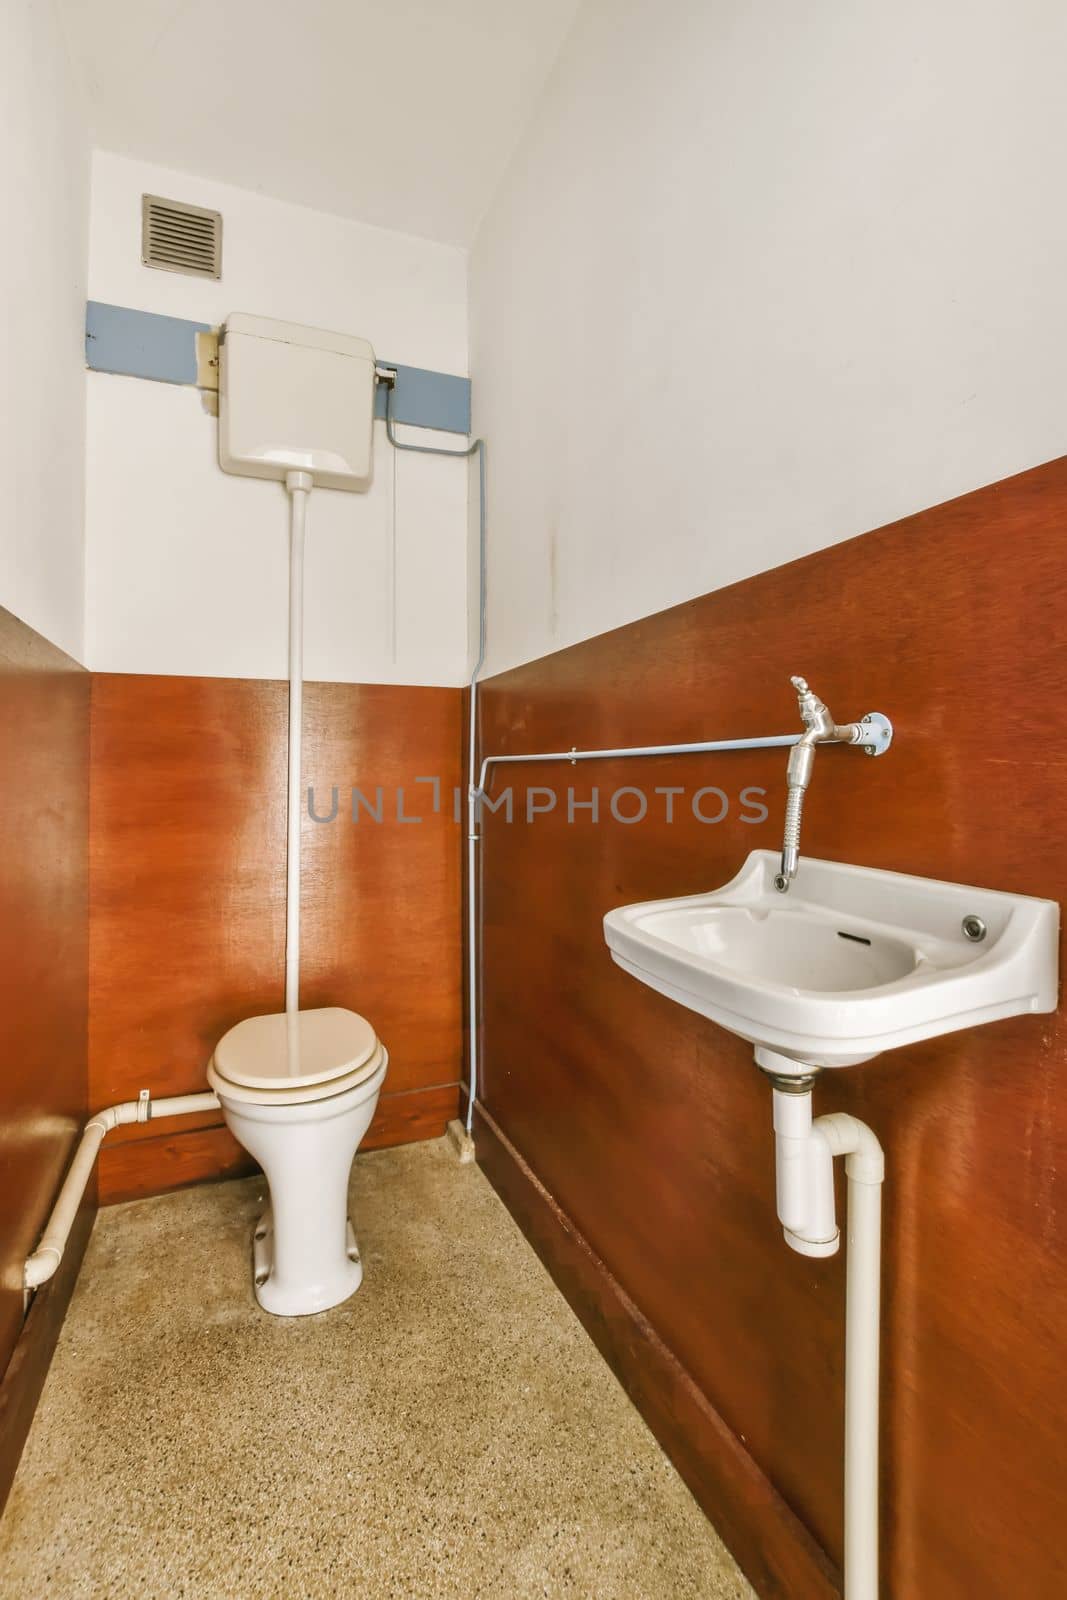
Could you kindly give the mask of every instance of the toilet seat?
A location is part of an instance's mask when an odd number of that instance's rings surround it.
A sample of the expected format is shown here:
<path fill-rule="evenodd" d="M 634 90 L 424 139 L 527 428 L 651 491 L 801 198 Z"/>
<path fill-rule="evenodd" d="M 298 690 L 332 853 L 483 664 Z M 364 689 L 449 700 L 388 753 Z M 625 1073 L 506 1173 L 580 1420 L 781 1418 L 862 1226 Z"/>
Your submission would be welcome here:
<path fill-rule="evenodd" d="M 219 1042 L 207 1072 L 208 1082 L 221 1097 L 250 1104 L 281 1105 L 309 1103 L 344 1093 L 376 1075 L 387 1058 L 371 1024 L 358 1014 L 338 1006 L 299 1012 L 294 1029 L 284 1013 L 247 1018 L 230 1029 Z"/>

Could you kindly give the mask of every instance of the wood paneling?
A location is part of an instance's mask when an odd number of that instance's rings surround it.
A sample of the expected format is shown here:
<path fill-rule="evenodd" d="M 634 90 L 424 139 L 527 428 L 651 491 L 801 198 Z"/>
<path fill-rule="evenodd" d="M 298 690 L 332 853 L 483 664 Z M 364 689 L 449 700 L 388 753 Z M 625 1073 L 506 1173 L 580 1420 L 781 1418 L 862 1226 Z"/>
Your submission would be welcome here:
<path fill-rule="evenodd" d="M 119 1139 L 119 1132 L 132 1133 L 134 1128 L 116 1130 L 102 1150 L 99 1167 L 99 1197 L 101 1205 L 136 1199 L 204 1182 L 249 1175 L 259 1169 L 214 1113 L 183 1119 L 163 1119 L 154 1125 L 153 1135 Z M 459 1085 L 452 1084 L 381 1095 L 373 1122 L 360 1146 L 360 1152 L 442 1136 L 458 1109 Z"/>
<path fill-rule="evenodd" d="M 785 795 L 782 751 L 523 770 L 518 782 L 557 787 L 557 810 L 528 824 L 490 815 L 485 826 L 485 1101 L 488 1112 L 592 1253 L 832 1562 L 840 1564 L 844 1260 L 811 1261 L 786 1249 L 775 1217 L 770 1094 L 745 1045 L 634 981 L 610 962 L 600 925 L 608 907 L 722 884 L 754 847 L 778 847 Z M 1060 899 L 1067 898 L 1067 587 L 1067 458 L 494 678 L 482 692 L 482 750 L 496 752 L 678 741 L 790 731 L 797 721 L 789 674 L 803 672 L 841 720 L 878 708 L 895 721 L 894 750 L 876 763 L 843 748 L 819 752 L 804 822 L 807 853 Z M 821 1077 L 816 1108 L 848 1110 L 870 1122 L 887 1150 L 884 1352 L 884 1555 L 886 1600 L 1051 1600 L 1067 1592 L 1061 1525 L 1067 1466 L 1067 1395 L 1061 1358 L 1067 1319 L 1067 1030 L 1060 1015 L 1010 1020 L 887 1055 L 871 1064 Z M 782 1529 L 740 1476 L 690 1470 L 702 1449 L 715 1453 L 697 1410 L 672 1407 L 654 1377 L 639 1402 L 768 1596 L 821 1597 L 820 1580 L 775 1579 L 760 1570 L 752 1549 Z M 632 826 L 612 820 L 606 801 L 619 785 L 642 786 L 650 815 Z M 726 790 L 731 810 L 716 826 L 695 821 L 688 799 L 703 784 Z M 615 1292 L 592 1273 L 571 1298 L 591 1325 Z M 601 788 L 601 823 L 566 818 L 566 786 L 581 799 Z M 736 798 L 744 786 L 767 788 L 768 820 L 745 823 Z M 671 824 L 655 786 L 683 785 Z M 642 1354 L 613 1357 L 633 1392 Z M 558 1244 L 541 1242 L 562 1277 Z"/>
<path fill-rule="evenodd" d="M 94 1105 L 135 1097 L 142 1085 L 161 1095 L 201 1090 L 210 1053 L 225 1030 L 246 1016 L 282 1008 L 284 963 L 286 684 L 246 680 L 94 675 L 92 705 L 91 836 L 90 1083 Z M 445 688 L 308 684 L 305 695 L 304 770 L 319 815 L 329 815 L 333 787 L 340 793 L 334 822 L 303 821 L 302 1004 L 344 1004 L 367 1015 L 391 1051 L 387 1095 L 455 1085 L 459 1079 L 462 1023 L 460 967 L 460 825 L 454 819 L 451 790 L 460 781 L 461 693 Z M 234 1171 L 237 1158 L 225 1134 L 191 1125 L 161 1136 L 158 1124 L 132 1130 L 134 1146 L 109 1142 L 101 1161 L 102 1192 L 110 1198 L 150 1192 Z M 379 1130 L 401 1142 L 434 1122 L 424 1109 L 380 1118 Z M 350 820 L 353 786 L 375 802 L 380 787 L 383 820 Z M 441 779 L 440 811 L 433 811 L 433 788 L 417 779 Z"/>
<path fill-rule="evenodd" d="M 655 1433 L 672 1453 L 683 1477 L 700 1497 L 716 1506 L 718 1532 L 736 1553 L 761 1595 L 782 1594 L 833 1600 L 840 1594 L 832 1565 L 748 1453 L 586 1241 L 573 1226 L 481 1105 L 475 1107 L 475 1131 L 479 1163 L 549 1268 L 565 1296 L 575 1306 L 592 1337 Z"/>
<path fill-rule="evenodd" d="M 22 1262 L 35 1245 L 58 1188 L 85 1111 L 86 1081 L 87 915 L 88 673 L 7 611 L 0 611 L 0 971 L 3 975 L 0 1026 L 0 1369 L 6 1366 L 22 1327 Z"/>
<path fill-rule="evenodd" d="M 90 1193 L 75 1225 L 59 1275 L 36 1294 L 27 1318 L 23 1316 L 22 1267 L 47 1218 L 86 1110 L 86 1077 L 89 674 L 7 611 L 0 610 L 0 974 L 0 1396 L 0 1508 L 10 1485 L 79 1266 L 96 1202 Z"/>
<path fill-rule="evenodd" d="M 62 1260 L 54 1276 L 36 1291 L 7 1365 L 0 1379 L 0 1513 L 8 1496 L 78 1276 L 96 1213 L 95 1199 L 88 1195 L 75 1219 Z"/>
<path fill-rule="evenodd" d="M 361 1152 L 407 1143 L 442 1137 L 450 1120 L 458 1116 L 460 1089 L 457 1083 L 449 1083 L 381 1097 L 374 1119 L 360 1148 Z"/>
<path fill-rule="evenodd" d="M 145 1198 L 202 1183 L 244 1177 L 258 1170 L 256 1162 L 241 1147 L 221 1122 L 190 1128 L 184 1119 L 169 1119 L 172 1130 L 112 1144 L 103 1149 L 99 1160 L 99 1202 L 103 1205 Z"/>

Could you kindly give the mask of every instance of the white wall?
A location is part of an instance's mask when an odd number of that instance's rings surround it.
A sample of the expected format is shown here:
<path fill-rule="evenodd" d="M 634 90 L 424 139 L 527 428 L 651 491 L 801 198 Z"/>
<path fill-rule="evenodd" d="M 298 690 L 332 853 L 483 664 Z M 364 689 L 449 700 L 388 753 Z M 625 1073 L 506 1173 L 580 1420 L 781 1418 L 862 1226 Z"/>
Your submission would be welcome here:
<path fill-rule="evenodd" d="M 1067 137 L 1067 9 L 1057 0 L 778 0 L 588 0 L 475 245 L 470 272 L 475 425 L 490 438 L 490 670 L 504 667 L 747 576 L 1065 452 L 1067 446 L 1067 208 L 1058 202 Z"/>
<path fill-rule="evenodd" d="M 526 122 L 576 8 L 577 0 L 388 0 L 58 0 L 92 93 L 95 145 L 378 226 L 466 246 Z"/>
<path fill-rule="evenodd" d="M 217 427 L 193 389 L 95 373 L 89 375 L 87 471 L 87 654 L 94 670 L 280 678 L 286 669 L 287 498 L 281 485 L 224 475 L 217 466 Z M 467 371 L 466 256 L 460 250 L 340 219 L 234 188 L 98 152 L 93 159 L 89 295 L 93 299 L 215 324 L 237 309 L 361 335 L 387 360 L 464 375 Z M 467 673 L 467 471 L 463 464 L 407 455 L 396 457 L 376 424 L 374 488 L 365 496 L 318 490 L 312 500 L 306 583 L 306 671 L 313 680 L 459 684 Z M 140 261 L 140 202 L 143 191 L 203 205 L 223 212 L 223 276 L 219 283 L 144 268 Z M 463 444 L 459 437 L 412 429 L 399 432 L 419 443 Z"/>
<path fill-rule="evenodd" d="M 89 176 L 88 141 L 80 88 L 71 70 L 51 0 L 12 0 L 4 6 L 4 42 L 0 57 L 0 205 L 5 243 L 0 251 L 0 295 L 4 317 L 0 425 L 0 479 L 5 511 L 0 519 L 0 603 L 77 659 L 83 656 L 83 466 L 85 419 L 84 316 Z"/>

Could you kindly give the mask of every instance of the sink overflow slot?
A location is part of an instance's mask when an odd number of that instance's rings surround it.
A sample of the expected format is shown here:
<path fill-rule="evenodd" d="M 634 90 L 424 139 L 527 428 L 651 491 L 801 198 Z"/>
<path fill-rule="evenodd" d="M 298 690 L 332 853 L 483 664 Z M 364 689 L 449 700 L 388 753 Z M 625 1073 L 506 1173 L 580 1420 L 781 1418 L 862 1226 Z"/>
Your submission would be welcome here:
<path fill-rule="evenodd" d="M 870 947 L 872 940 L 869 938 L 838 930 L 837 936 L 843 939 L 858 943 Z"/>

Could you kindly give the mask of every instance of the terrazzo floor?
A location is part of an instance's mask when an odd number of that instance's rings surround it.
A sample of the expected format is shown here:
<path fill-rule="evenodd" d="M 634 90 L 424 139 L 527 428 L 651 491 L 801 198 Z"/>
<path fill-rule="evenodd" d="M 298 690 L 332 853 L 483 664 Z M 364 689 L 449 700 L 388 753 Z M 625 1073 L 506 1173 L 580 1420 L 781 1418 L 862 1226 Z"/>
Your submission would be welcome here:
<path fill-rule="evenodd" d="M 0 1592 L 6 1600 L 101 1597 L 111 1600 L 312 1600 L 354 1596 L 362 1600 L 543 1600 L 754 1600 L 754 1594 L 482 1175 L 442 1141 L 360 1156 L 352 1174 L 352 1212 L 366 1268 L 364 1287 L 345 1305 L 315 1318 L 277 1319 L 258 1311 L 251 1294 L 249 1242 L 264 1190 L 256 1178 L 106 1209 L 99 1218 L 0 1531 Z"/>

